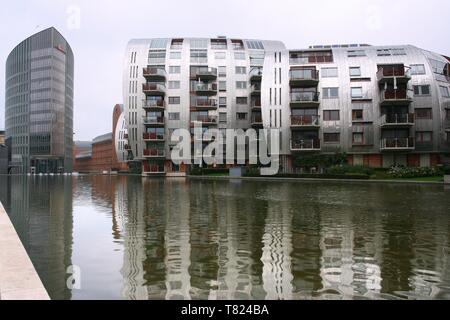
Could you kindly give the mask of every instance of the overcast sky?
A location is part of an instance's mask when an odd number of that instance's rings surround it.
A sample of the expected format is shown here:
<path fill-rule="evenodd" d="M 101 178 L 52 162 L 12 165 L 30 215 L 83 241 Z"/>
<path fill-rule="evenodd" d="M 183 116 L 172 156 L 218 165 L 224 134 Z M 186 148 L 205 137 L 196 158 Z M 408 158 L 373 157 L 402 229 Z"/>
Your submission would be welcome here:
<path fill-rule="evenodd" d="M 366 43 L 375 45 L 410 44 L 450 56 L 449 28 L 450 1 L 434 0 L 423 1 L 409 0 L 317 0 L 313 1 L 293 0 L 178 0 L 133 0 L 123 1 L 101 0 L 28 0 L 17 0 L 4 2 L 0 14 L 1 27 L 0 32 L 0 129 L 4 129 L 4 110 L 5 64 L 8 54 L 17 44 L 29 36 L 50 26 L 56 27 L 70 43 L 75 55 L 75 83 L 74 128 L 76 140 L 90 140 L 96 136 L 111 131 L 112 107 L 117 103 L 122 103 L 122 70 L 123 54 L 128 40 L 134 38 L 173 37 L 214 37 L 221 34 L 230 37 L 276 40 L 282 40 L 288 48 L 302 48 L 315 44 Z"/>

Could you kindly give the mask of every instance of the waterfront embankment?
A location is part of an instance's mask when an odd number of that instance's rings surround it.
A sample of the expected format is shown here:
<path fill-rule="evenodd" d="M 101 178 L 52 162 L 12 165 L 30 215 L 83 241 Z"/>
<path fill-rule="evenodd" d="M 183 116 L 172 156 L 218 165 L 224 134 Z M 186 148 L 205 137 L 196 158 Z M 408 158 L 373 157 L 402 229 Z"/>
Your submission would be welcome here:
<path fill-rule="evenodd" d="M 0 202 L 0 300 L 50 300 L 49 296 L 42 283 L 21 241 L 2 204 Z"/>

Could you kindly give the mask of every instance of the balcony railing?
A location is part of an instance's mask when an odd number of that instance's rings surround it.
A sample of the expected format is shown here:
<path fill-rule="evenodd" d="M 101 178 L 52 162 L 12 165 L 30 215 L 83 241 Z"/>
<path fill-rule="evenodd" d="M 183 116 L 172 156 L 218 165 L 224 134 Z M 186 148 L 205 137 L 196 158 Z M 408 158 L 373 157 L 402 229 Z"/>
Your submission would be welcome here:
<path fill-rule="evenodd" d="M 415 121 L 415 114 L 413 113 L 406 113 L 404 114 L 389 114 L 383 115 L 381 121 L 381 125 L 386 126 L 407 125 L 414 125 Z"/>
<path fill-rule="evenodd" d="M 143 76 L 146 78 L 152 78 L 165 79 L 166 77 L 166 73 L 165 69 L 161 68 L 151 67 L 147 67 L 143 69 Z"/>
<path fill-rule="evenodd" d="M 262 116 L 260 115 L 255 115 L 253 116 L 252 116 L 251 120 L 251 124 L 254 125 L 261 125 L 263 122 Z"/>
<path fill-rule="evenodd" d="M 152 158 L 153 156 L 154 158 L 161 157 L 165 157 L 165 150 L 159 149 L 144 149 L 143 152 L 143 156 L 146 157 Z"/>
<path fill-rule="evenodd" d="M 386 66 L 380 67 L 377 73 L 377 78 L 379 82 L 392 82 L 394 78 L 397 78 L 397 81 L 401 83 L 408 82 L 411 78 L 411 76 L 410 69 L 402 65 L 394 65 L 390 66 Z"/>
<path fill-rule="evenodd" d="M 191 118 L 192 123 L 193 122 L 199 122 L 205 124 L 213 124 L 217 123 L 217 116 L 195 116 Z"/>
<path fill-rule="evenodd" d="M 261 100 L 259 99 L 255 100 L 254 98 L 252 101 L 251 99 L 251 108 L 258 109 L 260 109 L 262 105 L 261 102 Z"/>
<path fill-rule="evenodd" d="M 165 136 L 164 134 L 150 133 L 143 133 L 143 140 L 148 141 L 163 141 L 165 140 Z"/>
<path fill-rule="evenodd" d="M 165 101 L 163 100 L 143 100 L 143 108 L 148 109 L 164 109 L 165 107 Z"/>
<path fill-rule="evenodd" d="M 289 74 L 290 75 L 290 79 L 291 85 L 294 84 L 302 85 L 303 84 L 306 86 L 314 85 L 318 85 L 317 84 L 319 80 L 319 71 L 314 69 L 304 69 L 300 70 L 291 70 Z"/>
<path fill-rule="evenodd" d="M 196 68 L 194 71 L 194 72 L 193 76 L 200 79 L 213 79 L 217 78 L 218 70 L 217 68 L 209 68 L 205 67 L 203 68 Z"/>
<path fill-rule="evenodd" d="M 318 104 L 319 102 L 319 98 L 320 94 L 317 92 L 292 92 L 290 95 L 290 100 L 291 104 L 297 104 L 301 105 L 305 104 L 307 105 L 312 104 L 310 105 Z"/>
<path fill-rule="evenodd" d="M 410 137 L 408 138 L 386 138 L 381 140 L 380 147 L 381 150 L 413 150 L 415 147 L 415 142 L 414 138 Z"/>
<path fill-rule="evenodd" d="M 146 116 L 148 117 L 143 117 L 143 121 L 145 125 L 164 125 L 165 123 L 165 118 L 162 116 Z"/>
<path fill-rule="evenodd" d="M 412 102 L 412 98 L 411 97 L 406 89 L 386 89 L 388 90 L 383 90 L 381 96 L 381 103 L 385 105 L 394 104 L 408 104 Z"/>
<path fill-rule="evenodd" d="M 320 150 L 321 148 L 319 139 L 309 140 L 301 140 L 293 139 L 295 140 L 291 140 L 291 150 L 294 151 L 313 151 Z"/>
<path fill-rule="evenodd" d="M 198 99 L 193 101 L 192 107 L 195 107 L 200 109 L 203 108 L 216 108 L 217 106 L 217 99 Z"/>
<path fill-rule="evenodd" d="M 218 87 L 216 83 L 208 83 L 210 84 L 204 83 L 198 83 L 194 85 L 193 86 L 193 91 L 198 93 L 202 93 L 209 94 L 211 93 L 216 95 Z"/>
<path fill-rule="evenodd" d="M 153 94 L 160 95 L 164 95 L 166 91 L 166 88 L 164 84 L 154 83 L 144 83 L 143 86 L 143 92 L 147 94 Z"/>
<path fill-rule="evenodd" d="M 320 115 L 292 115 L 291 118 L 291 126 L 294 127 L 300 127 L 309 126 L 307 127 L 315 126 L 319 126 L 320 119 Z"/>

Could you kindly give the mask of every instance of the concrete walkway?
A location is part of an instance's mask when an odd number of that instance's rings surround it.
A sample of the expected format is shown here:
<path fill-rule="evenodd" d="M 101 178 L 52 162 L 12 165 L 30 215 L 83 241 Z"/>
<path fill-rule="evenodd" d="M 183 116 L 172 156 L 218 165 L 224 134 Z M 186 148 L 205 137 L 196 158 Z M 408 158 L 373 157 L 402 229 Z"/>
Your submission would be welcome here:
<path fill-rule="evenodd" d="M 0 300 L 50 300 L 49 296 L 44 287 L 37 273 L 8 216 L 0 202 Z"/>

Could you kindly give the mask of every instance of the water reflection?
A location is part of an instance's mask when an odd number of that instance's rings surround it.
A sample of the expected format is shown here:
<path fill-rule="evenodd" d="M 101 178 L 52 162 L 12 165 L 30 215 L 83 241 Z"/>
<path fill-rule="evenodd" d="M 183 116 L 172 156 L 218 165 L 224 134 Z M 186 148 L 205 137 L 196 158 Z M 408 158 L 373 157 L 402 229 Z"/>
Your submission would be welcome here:
<path fill-rule="evenodd" d="M 411 186 L 322 183 L 272 183 L 146 179 L 138 177 L 99 177 L 0 177 L 0 199 L 4 204 L 52 298 L 59 299 L 289 299 L 450 299 L 450 275 L 448 254 L 450 242 L 449 191 L 437 186 Z M 73 264 L 81 266 L 83 282 L 81 290 L 69 290 L 66 286 L 66 268 Z"/>

